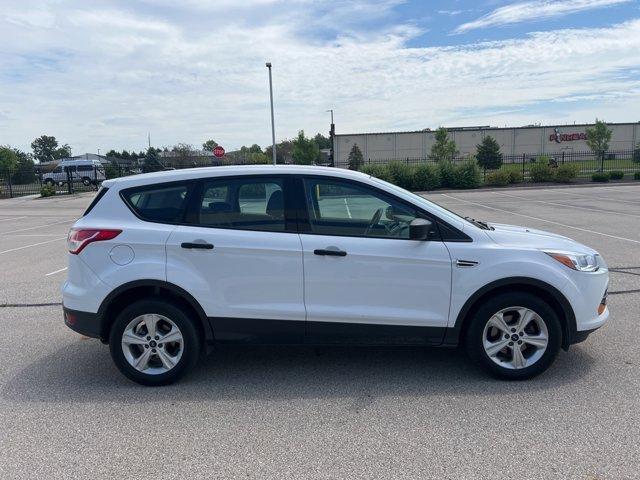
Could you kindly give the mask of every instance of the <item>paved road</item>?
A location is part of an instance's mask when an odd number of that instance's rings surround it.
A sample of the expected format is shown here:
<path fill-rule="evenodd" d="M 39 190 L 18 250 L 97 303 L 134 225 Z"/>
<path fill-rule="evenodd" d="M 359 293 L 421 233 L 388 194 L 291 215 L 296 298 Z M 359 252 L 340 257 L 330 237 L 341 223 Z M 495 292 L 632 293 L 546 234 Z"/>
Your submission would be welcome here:
<path fill-rule="evenodd" d="M 625 479 L 640 478 L 640 350 L 636 345 L 640 295 L 640 185 L 632 186 L 434 193 L 426 196 L 460 213 L 495 222 L 522 224 L 571 236 L 600 250 L 612 268 L 611 322 L 584 343 L 561 353 L 553 368 L 532 382 L 510 383 L 488 379 L 455 350 L 403 348 L 250 348 L 221 350 L 206 359 L 195 372 L 179 385 L 156 389 L 140 387 L 124 379 L 112 365 L 107 348 L 96 341 L 80 337 L 62 325 L 59 306 L 26 306 L 59 301 L 58 291 L 65 274 L 64 236 L 72 221 L 90 201 L 90 196 L 41 200 L 0 200 L 0 304 L 15 304 L 0 309 L 0 479 L 85 478 L 446 478 Z"/>

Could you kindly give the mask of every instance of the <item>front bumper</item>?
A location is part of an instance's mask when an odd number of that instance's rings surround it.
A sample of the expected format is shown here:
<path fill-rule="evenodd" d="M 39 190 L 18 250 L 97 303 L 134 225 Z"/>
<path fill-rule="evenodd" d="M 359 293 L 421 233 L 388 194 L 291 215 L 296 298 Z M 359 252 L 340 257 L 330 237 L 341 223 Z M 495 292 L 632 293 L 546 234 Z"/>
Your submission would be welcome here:
<path fill-rule="evenodd" d="M 102 332 L 103 332 L 101 319 L 97 313 L 84 312 L 70 309 L 63 306 L 63 311 L 65 324 L 71 329 L 85 336 L 105 340 L 102 336 Z"/>

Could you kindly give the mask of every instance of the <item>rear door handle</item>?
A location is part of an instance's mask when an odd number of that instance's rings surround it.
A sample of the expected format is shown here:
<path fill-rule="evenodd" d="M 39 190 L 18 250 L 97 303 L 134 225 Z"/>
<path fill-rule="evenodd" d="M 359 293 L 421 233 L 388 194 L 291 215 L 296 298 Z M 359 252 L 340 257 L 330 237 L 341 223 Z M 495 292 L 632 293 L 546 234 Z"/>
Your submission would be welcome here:
<path fill-rule="evenodd" d="M 314 252 L 315 255 L 330 256 L 338 256 L 343 257 L 347 255 L 347 252 L 336 248 L 332 249 L 328 248 L 329 249 L 315 249 Z"/>
<path fill-rule="evenodd" d="M 214 245 L 205 242 L 203 243 L 187 242 L 183 242 L 182 244 L 181 242 L 181 247 L 187 249 L 207 249 L 209 250 L 214 248 Z"/>

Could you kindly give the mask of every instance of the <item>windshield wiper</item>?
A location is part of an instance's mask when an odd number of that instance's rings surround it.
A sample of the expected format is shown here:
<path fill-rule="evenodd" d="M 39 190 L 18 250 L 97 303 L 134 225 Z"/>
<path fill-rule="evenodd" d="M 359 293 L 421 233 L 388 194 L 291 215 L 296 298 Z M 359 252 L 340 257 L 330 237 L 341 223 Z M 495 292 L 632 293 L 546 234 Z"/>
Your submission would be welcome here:
<path fill-rule="evenodd" d="M 487 230 L 494 230 L 494 228 L 490 226 L 487 222 L 481 221 L 467 216 L 463 218 L 468 221 L 482 229 Z"/>

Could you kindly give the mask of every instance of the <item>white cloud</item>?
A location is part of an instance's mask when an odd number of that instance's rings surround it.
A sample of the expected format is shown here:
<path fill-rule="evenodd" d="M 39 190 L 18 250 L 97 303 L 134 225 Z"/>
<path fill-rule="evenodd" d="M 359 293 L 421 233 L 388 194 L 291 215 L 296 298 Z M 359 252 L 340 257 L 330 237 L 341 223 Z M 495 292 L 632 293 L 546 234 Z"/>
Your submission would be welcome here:
<path fill-rule="evenodd" d="M 498 8 L 487 14 L 473 21 L 462 24 L 455 29 L 454 33 L 463 33 L 471 30 L 503 25 L 514 24 L 529 21 L 538 20 L 561 16 L 581 11 L 605 7 L 623 3 L 627 3 L 631 0 L 536 0 L 530 1 L 515 3 Z"/>
<path fill-rule="evenodd" d="M 267 71 L 263 62 L 273 61 L 277 138 L 292 137 L 300 127 L 312 134 L 328 131 L 328 108 L 334 108 L 338 132 L 373 131 L 471 124 L 521 124 L 542 121 L 587 121 L 599 116 L 611 121 L 636 121 L 640 105 L 640 18 L 606 28 L 569 29 L 533 34 L 525 38 L 448 47 L 408 48 L 407 43 L 416 32 L 415 27 L 400 24 L 374 32 L 348 32 L 338 38 L 305 37 L 290 20 L 305 13 L 276 11 L 277 20 L 248 26 L 229 15 L 213 28 L 206 13 L 183 19 L 160 15 L 157 10 L 134 11 L 110 2 L 87 8 L 81 2 L 70 8 L 43 7 L 54 19 L 43 26 L 16 25 L 0 15 L 4 44 L 0 59 L 0 144 L 8 143 L 27 149 L 34 137 L 45 133 L 71 145 L 76 153 L 114 148 L 144 149 L 148 131 L 155 146 L 184 142 L 198 144 L 212 137 L 229 149 L 256 142 L 264 146 L 270 142 L 270 126 Z"/>

